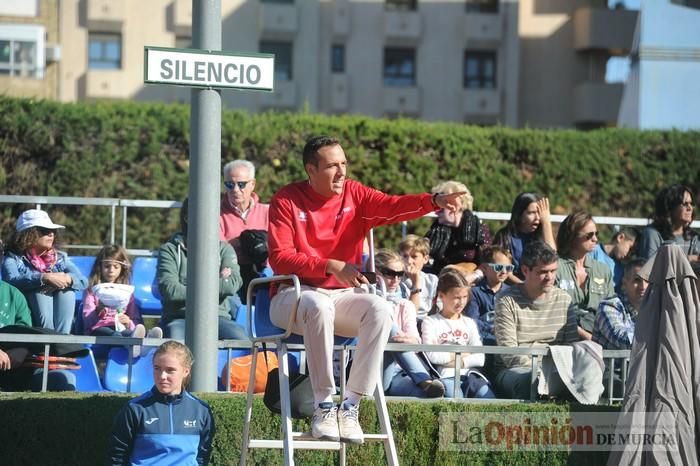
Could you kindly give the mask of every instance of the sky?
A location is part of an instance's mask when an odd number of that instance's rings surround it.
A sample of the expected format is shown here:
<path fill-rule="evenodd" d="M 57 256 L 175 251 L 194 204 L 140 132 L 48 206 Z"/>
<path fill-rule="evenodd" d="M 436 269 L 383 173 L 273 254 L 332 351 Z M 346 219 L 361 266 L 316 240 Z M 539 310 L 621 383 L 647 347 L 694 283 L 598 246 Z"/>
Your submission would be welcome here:
<path fill-rule="evenodd" d="M 613 57 L 608 60 L 606 71 L 606 83 L 626 82 L 630 69 L 630 59 L 627 57 Z M 616 4 L 622 3 L 626 9 L 639 10 L 641 0 L 608 0 L 608 6 L 611 8 L 615 8 Z"/>

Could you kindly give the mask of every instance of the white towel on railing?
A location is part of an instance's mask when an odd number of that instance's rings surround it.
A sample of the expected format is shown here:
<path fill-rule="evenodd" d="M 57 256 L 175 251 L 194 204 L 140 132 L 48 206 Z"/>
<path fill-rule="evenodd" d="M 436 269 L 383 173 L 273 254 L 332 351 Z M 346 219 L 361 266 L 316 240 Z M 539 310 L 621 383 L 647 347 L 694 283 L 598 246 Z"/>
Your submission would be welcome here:
<path fill-rule="evenodd" d="M 594 342 L 588 340 L 566 345 L 556 345 L 550 346 L 550 354 L 543 359 L 539 374 L 538 393 L 542 395 L 556 395 L 554 387 L 559 387 L 562 383 L 566 388 L 576 399 L 580 404 L 593 404 L 597 403 L 604 390 L 603 379 L 604 364 L 602 347 Z"/>

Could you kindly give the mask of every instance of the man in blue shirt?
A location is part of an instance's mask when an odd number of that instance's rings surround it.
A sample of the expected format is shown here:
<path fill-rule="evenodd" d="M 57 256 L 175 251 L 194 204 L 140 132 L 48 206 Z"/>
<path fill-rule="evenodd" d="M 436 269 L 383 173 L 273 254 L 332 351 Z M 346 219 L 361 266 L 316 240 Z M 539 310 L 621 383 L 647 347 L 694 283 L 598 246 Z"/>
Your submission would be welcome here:
<path fill-rule="evenodd" d="M 645 263 L 645 259 L 634 259 L 626 264 L 620 291 L 616 297 L 601 301 L 594 325 L 592 340 L 602 345 L 606 349 L 631 349 L 639 306 L 649 283 L 637 274 Z"/>

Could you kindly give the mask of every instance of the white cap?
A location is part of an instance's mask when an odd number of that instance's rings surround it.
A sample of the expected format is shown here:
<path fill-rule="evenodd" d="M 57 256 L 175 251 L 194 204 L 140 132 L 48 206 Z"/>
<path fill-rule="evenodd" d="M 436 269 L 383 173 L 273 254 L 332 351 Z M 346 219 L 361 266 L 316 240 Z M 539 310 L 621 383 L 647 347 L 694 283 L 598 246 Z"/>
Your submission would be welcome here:
<path fill-rule="evenodd" d="M 23 212 L 18 218 L 16 222 L 16 230 L 19 232 L 26 230 L 33 227 L 39 227 L 53 230 L 66 228 L 65 226 L 53 223 L 46 211 L 35 209 L 31 209 Z"/>

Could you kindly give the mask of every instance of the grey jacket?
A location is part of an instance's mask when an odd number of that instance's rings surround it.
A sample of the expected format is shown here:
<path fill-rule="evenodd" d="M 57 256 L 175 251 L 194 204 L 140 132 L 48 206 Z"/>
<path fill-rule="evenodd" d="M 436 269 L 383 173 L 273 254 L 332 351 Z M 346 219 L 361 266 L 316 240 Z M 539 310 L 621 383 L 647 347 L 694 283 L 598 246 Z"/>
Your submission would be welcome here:
<path fill-rule="evenodd" d="M 623 450 L 612 451 L 608 460 L 608 465 L 674 464 L 695 465 L 699 463 L 697 445 L 700 429 L 698 413 L 700 409 L 700 337 L 698 333 L 698 312 L 700 308 L 697 280 L 684 251 L 676 245 L 661 245 L 653 262 L 648 262 L 640 271 L 640 275 L 647 276 L 650 284 L 641 304 L 631 352 L 628 380 L 625 389 L 624 405 L 621 411 L 616 434 L 647 434 L 651 436 L 672 433 L 678 448 L 655 449 L 630 444 Z"/>
<path fill-rule="evenodd" d="M 158 288 L 162 297 L 163 317 L 166 322 L 179 318 L 185 318 L 187 283 L 187 250 L 184 238 L 181 233 L 177 233 L 159 248 L 158 256 L 157 275 Z M 220 277 L 218 285 L 219 293 L 219 315 L 230 319 L 230 302 L 229 298 L 237 292 L 242 283 L 239 266 L 235 252 L 227 242 L 219 241 L 220 264 L 219 271 L 227 267 L 231 269 L 230 277 L 224 278 Z"/>

